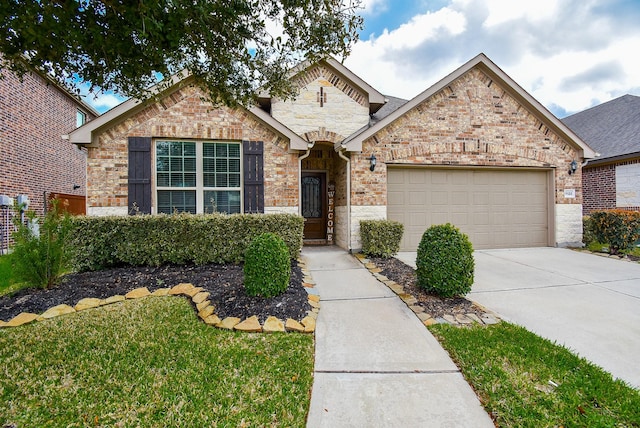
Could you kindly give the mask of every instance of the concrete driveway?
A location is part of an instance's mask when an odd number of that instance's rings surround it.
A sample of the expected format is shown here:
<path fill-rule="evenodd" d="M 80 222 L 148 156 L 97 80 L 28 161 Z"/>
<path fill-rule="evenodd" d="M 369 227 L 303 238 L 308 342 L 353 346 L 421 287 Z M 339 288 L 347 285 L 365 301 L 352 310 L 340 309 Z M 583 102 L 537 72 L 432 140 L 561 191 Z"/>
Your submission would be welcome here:
<path fill-rule="evenodd" d="M 483 250 L 474 252 L 476 263 L 475 282 L 471 292 L 467 297 L 498 313 L 503 319 L 518 324 L 539 335 L 564 345 L 636 388 L 640 388 L 640 367 L 638 360 L 640 353 L 640 264 L 559 248 L 528 248 L 527 249 Z M 398 258 L 414 266 L 416 253 L 399 253 Z"/>

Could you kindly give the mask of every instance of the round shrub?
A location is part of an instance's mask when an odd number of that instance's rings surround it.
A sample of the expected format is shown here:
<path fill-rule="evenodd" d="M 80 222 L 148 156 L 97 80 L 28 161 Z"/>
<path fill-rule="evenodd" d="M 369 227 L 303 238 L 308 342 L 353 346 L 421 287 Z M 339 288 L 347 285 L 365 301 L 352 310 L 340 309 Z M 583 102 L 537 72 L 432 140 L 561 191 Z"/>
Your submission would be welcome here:
<path fill-rule="evenodd" d="M 425 231 L 419 244 L 416 261 L 418 285 L 428 291 L 444 297 L 462 296 L 470 292 L 474 279 L 474 266 L 473 249 L 468 237 L 451 224 L 435 225 Z"/>
<path fill-rule="evenodd" d="M 254 238 L 249 245 L 245 253 L 244 272 L 244 285 L 246 293 L 251 296 L 261 296 L 267 298 L 273 297 L 282 294 L 287 288 L 290 280 L 291 266 L 290 258 L 288 249 L 282 238 L 273 233 L 264 233 Z"/>

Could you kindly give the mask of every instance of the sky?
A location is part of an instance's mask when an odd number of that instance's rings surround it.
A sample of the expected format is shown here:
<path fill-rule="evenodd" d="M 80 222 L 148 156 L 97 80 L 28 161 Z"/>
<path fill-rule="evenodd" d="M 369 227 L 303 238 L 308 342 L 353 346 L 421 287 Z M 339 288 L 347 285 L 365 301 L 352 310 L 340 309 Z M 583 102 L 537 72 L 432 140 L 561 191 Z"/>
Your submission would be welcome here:
<path fill-rule="evenodd" d="M 364 28 L 345 63 L 350 70 L 385 95 L 411 99 L 480 53 L 484 53 L 516 82 L 559 118 L 578 112 L 626 94 L 640 95 L 640 0 L 363 0 Z M 97 96 L 88 95 L 86 101 L 102 113 L 123 100 L 109 93 Z"/>

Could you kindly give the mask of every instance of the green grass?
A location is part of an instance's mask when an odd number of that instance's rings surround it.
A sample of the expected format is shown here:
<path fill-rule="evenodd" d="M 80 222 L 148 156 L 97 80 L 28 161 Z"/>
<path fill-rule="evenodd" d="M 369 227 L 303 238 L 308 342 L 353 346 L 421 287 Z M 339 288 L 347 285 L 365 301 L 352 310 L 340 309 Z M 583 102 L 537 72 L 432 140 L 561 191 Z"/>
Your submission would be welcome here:
<path fill-rule="evenodd" d="M 264 426 L 303 427 L 308 410 L 313 368 L 313 337 L 300 334 L 251 334 L 219 330 L 205 325 L 197 319 L 189 303 L 184 298 L 149 298 L 119 303 L 12 329 L 0 329 L 0 426 L 136 426 L 209 427 Z"/>
<path fill-rule="evenodd" d="M 631 388 L 621 381 L 614 381 L 610 374 L 585 360 L 576 356 L 567 349 L 539 337 L 523 328 L 503 322 L 494 326 L 463 328 L 447 325 L 433 325 L 430 329 L 462 370 L 463 375 L 476 391 L 485 407 L 500 427 L 640 427 L 640 392 Z"/>

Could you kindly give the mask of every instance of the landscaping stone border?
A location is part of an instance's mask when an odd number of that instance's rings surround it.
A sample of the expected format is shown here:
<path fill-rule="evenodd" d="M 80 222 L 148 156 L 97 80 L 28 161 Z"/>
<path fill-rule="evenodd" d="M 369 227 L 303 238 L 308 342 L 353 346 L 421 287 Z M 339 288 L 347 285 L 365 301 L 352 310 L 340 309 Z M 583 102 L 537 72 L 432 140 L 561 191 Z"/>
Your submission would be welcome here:
<path fill-rule="evenodd" d="M 499 316 L 476 302 L 471 303 L 486 314 L 479 317 L 474 313 L 462 314 L 447 314 L 441 317 L 435 318 L 428 314 L 423 307 L 417 304 L 418 300 L 412 295 L 406 292 L 403 286 L 381 274 L 382 269 L 372 262 L 363 253 L 358 253 L 354 255 L 374 277 L 390 289 L 409 307 L 425 326 L 441 323 L 445 323 L 455 325 L 470 325 L 475 324 L 488 325 L 496 324 L 500 322 Z"/>
<path fill-rule="evenodd" d="M 190 283 L 182 283 L 170 288 L 157 289 L 152 293 L 145 287 L 138 288 L 130 291 L 124 295 L 115 295 L 105 299 L 91 298 L 82 298 L 74 307 L 64 304 L 58 305 L 48 309 L 40 315 L 26 312 L 21 313 L 8 321 L 0 321 L 0 327 L 15 327 L 89 309 L 100 307 L 127 300 L 144 298 L 148 297 L 183 296 L 189 297 L 195 306 L 198 316 L 205 324 L 223 329 L 250 332 L 288 332 L 311 333 L 315 331 L 316 321 L 320 307 L 320 296 L 311 292 L 315 285 L 305 261 L 300 258 L 298 262 L 303 274 L 303 285 L 309 294 L 309 303 L 312 308 L 302 320 L 295 320 L 290 318 L 284 321 L 272 316 L 267 318 L 262 326 L 255 315 L 244 320 L 234 317 L 228 317 L 221 320 L 215 313 L 215 308 L 208 298 L 210 293 L 206 292 Z"/>

